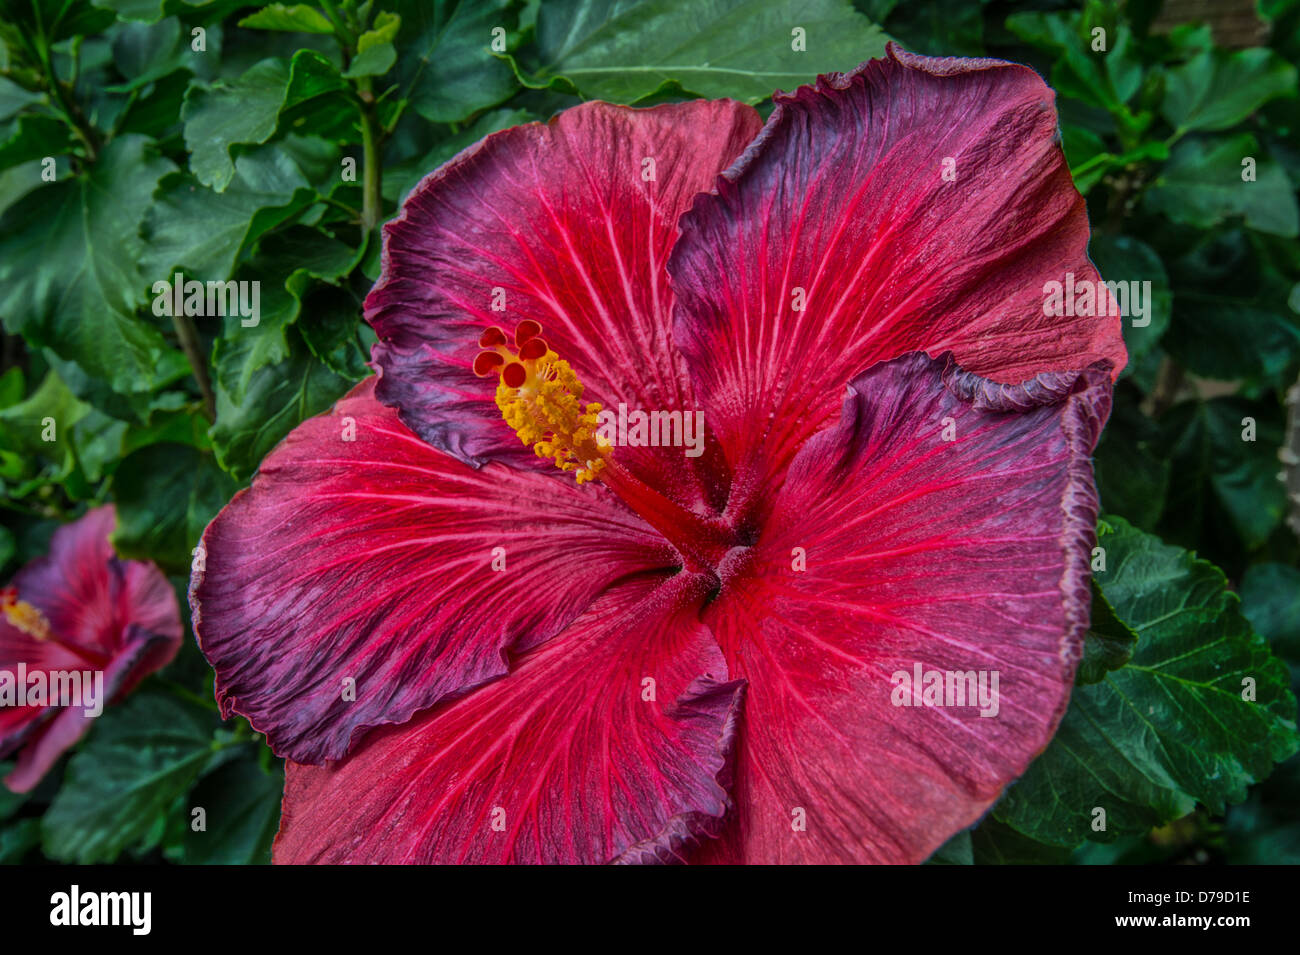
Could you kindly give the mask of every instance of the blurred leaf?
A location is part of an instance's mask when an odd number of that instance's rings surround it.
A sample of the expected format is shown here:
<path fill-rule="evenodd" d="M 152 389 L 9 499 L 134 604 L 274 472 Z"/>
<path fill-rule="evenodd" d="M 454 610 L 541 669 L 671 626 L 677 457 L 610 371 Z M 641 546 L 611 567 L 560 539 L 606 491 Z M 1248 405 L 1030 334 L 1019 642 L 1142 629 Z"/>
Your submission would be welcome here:
<path fill-rule="evenodd" d="M 1248 550 L 1262 545 L 1282 519 L 1286 507 L 1285 488 L 1278 478 L 1279 466 L 1276 454 L 1282 439 L 1282 417 L 1275 405 L 1255 403 L 1232 396 L 1203 401 L 1185 401 L 1173 407 L 1159 422 L 1162 435 L 1155 450 L 1169 461 L 1176 479 L 1171 481 L 1166 516 L 1158 529 L 1167 539 L 1193 547 L 1236 538 Z M 1248 419 L 1254 423 L 1254 440 L 1244 440 Z"/>
<path fill-rule="evenodd" d="M 1240 588 L 1243 611 L 1257 632 L 1290 658 L 1300 664 L 1300 568 L 1278 563 L 1263 563 L 1251 566 L 1243 577 Z"/>
<path fill-rule="evenodd" d="M 1180 67 L 1168 70 L 1162 112 L 1177 134 L 1195 130 L 1223 130 L 1238 124 L 1267 101 L 1278 96 L 1296 96 L 1297 69 L 1266 48 L 1254 48 L 1230 53 L 1219 49 L 1207 50 Z"/>
<path fill-rule="evenodd" d="M 1129 355 L 1128 374 L 1137 362 L 1157 345 L 1171 323 L 1172 295 L 1167 274 L 1158 254 L 1147 244 L 1130 236 L 1112 236 L 1099 233 L 1093 235 L 1089 248 L 1089 255 L 1104 280 L 1115 282 L 1137 283 L 1147 314 L 1140 317 L 1134 314 L 1133 302 L 1129 303 L 1130 315 L 1122 319 L 1122 332 Z M 1138 321 L 1146 321 L 1146 325 L 1138 326 Z M 1150 283 L 1148 291 L 1143 283 Z"/>
<path fill-rule="evenodd" d="M 502 109 L 483 114 L 461 133 L 453 135 L 439 142 L 427 154 L 385 168 L 382 185 L 384 197 L 395 202 L 403 201 L 407 193 L 424 178 L 460 152 L 491 133 L 538 119 L 536 115 L 526 110 Z"/>
<path fill-rule="evenodd" d="M 958 833 L 936 851 L 928 860 L 928 864 L 953 865 L 973 865 L 973 859 L 971 841 L 971 832 L 963 831 Z"/>
<path fill-rule="evenodd" d="M 9 485 L 6 492 L 12 497 L 21 497 L 40 484 L 63 482 L 72 471 L 76 461 L 73 442 L 74 426 L 90 412 L 90 408 L 76 399 L 54 371 L 50 371 L 31 396 L 0 411 L 0 436 L 5 440 L 0 454 L 0 486 Z M 44 441 L 46 433 L 53 433 L 54 441 Z M 52 422 L 52 431 L 47 431 L 46 422 Z"/>
<path fill-rule="evenodd" d="M 1059 865 L 1068 861 L 1070 852 L 1067 848 L 1037 841 L 1000 822 L 994 815 L 987 815 L 971 832 L 972 859 L 976 865 L 998 864 L 1003 865 Z"/>
<path fill-rule="evenodd" d="M 273 3 L 240 20 L 238 25 L 245 28 L 325 34 L 332 34 L 334 30 L 328 19 L 314 8 L 304 4 L 287 5 L 282 3 Z"/>
<path fill-rule="evenodd" d="M 353 78 L 382 75 L 388 72 L 396 62 L 397 54 L 393 44 L 385 42 L 371 46 L 363 52 L 359 53 L 352 61 L 348 68 L 342 75 L 346 78 Z"/>
<path fill-rule="evenodd" d="M 0 782 L 0 820 L 6 820 L 25 804 L 30 797 L 31 793 L 14 793 Z M 15 767 L 15 763 L 10 761 L 0 761 L 0 781 L 10 774 Z"/>
<path fill-rule="evenodd" d="M 195 831 L 192 824 L 187 825 L 183 836 L 181 861 L 187 864 L 218 865 L 269 864 L 271 857 L 271 847 L 278 829 L 284 772 L 277 761 L 265 772 L 251 754 L 246 754 L 239 759 L 229 762 L 203 778 L 188 799 L 187 823 L 192 819 L 193 808 L 203 808 L 206 816 L 206 831 Z"/>
<path fill-rule="evenodd" d="M 0 144 L 0 169 L 5 169 L 31 161 L 68 154 L 72 147 L 72 141 L 65 124 L 56 118 L 42 114 L 24 113 L 19 116 L 11 133 Z"/>
<path fill-rule="evenodd" d="M 1190 812 L 1199 801 L 1214 813 L 1245 797 L 1247 787 L 1300 747 L 1295 730 L 1296 704 L 1285 668 L 1242 615 L 1219 569 L 1132 527 L 1120 518 L 1105 518 L 1099 543 L 1107 553 L 1107 571 L 1096 576 L 1117 617 L 1137 634 L 1137 647 L 1130 661 L 1092 685 L 1077 686 L 1055 739 L 994 808 L 994 817 L 1035 840 L 1071 848 L 1086 839 L 1108 842 L 1127 832 L 1139 832 Z M 1092 830 L 1094 806 L 1105 810 L 1105 831 Z M 1248 678 L 1255 692 L 1244 700 Z"/>
<path fill-rule="evenodd" d="M 1145 204 L 1150 210 L 1163 213 L 1175 222 L 1200 228 L 1210 228 L 1231 217 L 1243 216 L 1248 227 L 1292 238 L 1300 231 L 1300 215 L 1292 188 L 1282 168 L 1262 154 L 1256 139 L 1246 132 L 1229 137 L 1185 139 L 1174 147 L 1168 164 L 1145 195 Z M 1249 158 L 1256 160 L 1256 181 L 1243 181 L 1243 161 Z"/>
<path fill-rule="evenodd" d="M 1290 373 L 1300 355 L 1300 327 L 1286 315 L 1245 304 L 1233 299 L 1217 299 L 1188 292 L 1181 300 L 1175 314 L 1175 335 L 1170 336 L 1167 346 L 1170 355 L 1195 374 L 1221 380 L 1250 379 L 1277 385 Z"/>
<path fill-rule="evenodd" d="M 0 77 L 0 121 L 8 119 L 29 104 L 45 101 L 46 97 L 42 94 L 30 91 L 22 87 L 5 77 Z"/>
<path fill-rule="evenodd" d="M 683 5 L 669 0 L 558 0 L 542 5 L 537 24 L 538 63 L 528 84 L 564 90 L 577 88 L 584 96 L 629 104 L 648 96 L 667 83 L 677 82 L 684 90 L 706 97 L 729 97 L 756 104 L 778 89 L 788 90 L 813 81 L 820 72 L 851 70 L 864 61 L 884 54 L 886 34 L 842 0 L 719 0 L 704 6 Z M 804 30 L 805 52 L 795 49 L 795 28 Z"/>
<path fill-rule="evenodd" d="M 1126 105 L 1139 90 L 1142 78 L 1141 64 L 1130 29 L 1122 22 L 1104 23 L 1104 7 L 1089 3 L 1087 12 L 1049 13 L 1035 11 L 1016 13 L 1007 18 L 1006 25 L 1010 31 L 1032 45 L 1051 53 L 1055 58 L 1051 73 L 1051 85 L 1066 95 L 1102 108 L 1113 115 L 1123 130 L 1136 132 L 1144 128 L 1144 121 L 1134 115 Z M 1103 50 L 1093 50 L 1093 44 L 1103 39 L 1106 45 Z M 1104 37 L 1093 38 L 1095 29 L 1105 30 Z"/>
<path fill-rule="evenodd" d="M 984 3 L 967 0 L 930 0 L 924 3 L 863 2 L 859 0 L 853 5 L 873 22 L 886 26 L 888 33 L 899 41 L 908 51 L 936 56 L 984 56 Z"/>
<path fill-rule="evenodd" d="M 44 853 L 56 860 L 81 864 L 113 861 L 128 847 L 150 848 L 157 841 L 158 823 L 171 804 L 188 789 L 214 755 L 213 731 L 217 724 L 215 714 L 160 692 L 146 690 L 137 693 L 120 705 L 108 708 L 99 718 L 87 743 L 71 759 L 62 788 L 42 819 Z"/>
<path fill-rule="evenodd" d="M 154 24 L 165 16 L 236 5 L 227 0 L 94 0 L 96 6 L 107 8 L 115 12 L 120 19 Z"/>
<path fill-rule="evenodd" d="M 134 451 L 123 460 L 117 470 L 114 482 L 118 521 L 112 540 L 115 549 L 122 557 L 154 561 L 170 572 L 184 573 L 190 566 L 192 555 L 204 528 L 235 492 L 237 486 L 217 465 L 211 454 L 203 452 L 189 444 L 155 443 Z"/>
<path fill-rule="evenodd" d="M 52 44 L 73 36 L 96 34 L 108 28 L 113 22 L 113 14 L 98 7 L 108 5 L 104 2 L 94 7 L 86 0 L 27 0 L 7 4 L 4 11 L 4 19 L 11 21 L 30 36 L 41 34 Z"/>
<path fill-rule="evenodd" d="M 174 378 L 185 362 L 184 356 L 168 346 L 156 328 L 136 318 L 135 312 L 145 301 L 146 285 L 138 267 L 143 245 L 137 234 L 140 218 L 148 207 L 157 181 L 174 168 L 170 162 L 148 153 L 145 138 L 133 135 L 112 141 L 86 176 L 45 186 L 12 205 L 0 219 L 0 312 L 9 331 L 21 334 L 33 345 L 47 347 L 124 392 L 147 391 Z"/>
<path fill-rule="evenodd" d="M 0 865 L 18 865 L 30 851 L 38 846 L 41 840 L 39 819 L 27 817 L 0 826 Z"/>

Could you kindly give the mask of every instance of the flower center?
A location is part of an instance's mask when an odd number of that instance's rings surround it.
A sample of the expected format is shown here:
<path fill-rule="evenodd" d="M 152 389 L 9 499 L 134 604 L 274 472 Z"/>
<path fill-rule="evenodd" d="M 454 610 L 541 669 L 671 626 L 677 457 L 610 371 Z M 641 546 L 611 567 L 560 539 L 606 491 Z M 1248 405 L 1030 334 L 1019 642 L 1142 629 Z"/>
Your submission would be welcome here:
<path fill-rule="evenodd" d="M 737 543 L 735 530 L 716 516 L 698 514 L 650 487 L 614 459 L 610 442 L 597 434 L 599 403 L 582 403 L 584 387 L 568 363 L 548 348 L 537 322 L 524 319 L 516 328 L 513 348 L 503 330 L 493 325 L 482 333 L 473 369 L 478 377 L 500 376 L 495 400 L 504 418 L 524 443 L 532 446 L 539 457 L 551 459 L 561 470 L 574 472 L 579 484 L 598 480 L 656 529 L 676 548 L 688 568 L 712 573 Z"/>
<path fill-rule="evenodd" d="M 0 590 L 0 607 L 9 623 L 15 628 L 39 641 L 44 641 L 50 637 L 51 631 L 49 621 L 39 609 L 29 603 L 18 599 L 16 589 L 11 586 Z"/>
<path fill-rule="evenodd" d="M 524 320 L 516 327 L 513 350 L 508 344 L 505 332 L 495 326 L 487 328 L 478 341 L 482 350 L 475 359 L 473 370 L 480 378 L 499 373 L 500 378 L 495 399 L 504 419 L 515 431 L 522 443 L 532 446 L 537 456 L 550 459 L 563 471 L 573 471 L 579 484 L 595 479 L 604 468 L 610 451 L 610 444 L 596 433 L 601 406 L 597 403 L 582 404 L 583 386 L 567 361 L 560 359 L 540 336 L 541 327 L 536 321 Z"/>

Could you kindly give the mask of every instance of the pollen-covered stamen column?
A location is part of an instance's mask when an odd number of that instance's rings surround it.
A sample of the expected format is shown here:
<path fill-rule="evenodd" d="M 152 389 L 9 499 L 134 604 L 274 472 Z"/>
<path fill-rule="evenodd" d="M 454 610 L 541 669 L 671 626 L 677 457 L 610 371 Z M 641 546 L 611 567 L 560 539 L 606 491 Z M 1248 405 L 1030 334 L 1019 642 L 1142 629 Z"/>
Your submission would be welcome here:
<path fill-rule="evenodd" d="M 539 457 L 551 459 L 561 470 L 573 472 L 579 484 L 598 479 L 615 492 L 630 508 L 658 530 L 678 549 L 690 569 L 711 572 L 735 543 L 726 525 L 690 512 L 644 483 L 614 460 L 610 443 L 596 432 L 601 405 L 582 402 L 584 387 L 568 363 L 548 348 L 537 322 L 525 319 L 517 326 L 512 349 L 503 330 L 493 325 L 482 333 L 472 371 L 481 378 L 499 374 L 496 402 L 506 422 L 515 430 L 524 444 L 531 445 Z"/>

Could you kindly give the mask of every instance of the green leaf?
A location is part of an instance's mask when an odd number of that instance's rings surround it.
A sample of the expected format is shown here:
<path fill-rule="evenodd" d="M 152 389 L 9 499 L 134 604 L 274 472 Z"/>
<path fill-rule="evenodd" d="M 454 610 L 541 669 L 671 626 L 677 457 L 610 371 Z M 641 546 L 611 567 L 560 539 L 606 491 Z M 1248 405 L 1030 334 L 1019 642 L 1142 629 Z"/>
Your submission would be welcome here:
<path fill-rule="evenodd" d="M 1089 248 L 1089 255 L 1104 280 L 1139 284 L 1138 288 L 1145 289 L 1149 286 L 1149 293 L 1143 290 L 1142 299 L 1148 314 L 1140 317 L 1132 313 L 1122 319 L 1122 332 L 1130 357 L 1124 373 L 1130 374 L 1133 367 L 1158 344 L 1170 324 L 1173 298 L 1168 275 L 1158 254 L 1148 244 L 1129 236 L 1112 236 L 1099 233 L 1093 236 Z M 1139 327 L 1138 322 L 1147 322 Z"/>
<path fill-rule="evenodd" d="M 213 757 L 216 747 L 213 734 L 218 725 L 215 714 L 163 693 L 145 690 L 110 708 L 99 718 L 86 745 L 71 758 L 63 786 L 42 819 L 43 849 L 53 859 L 81 864 L 113 861 L 127 848 L 151 849 L 161 831 L 160 821 L 172 804 L 185 793 Z"/>
<path fill-rule="evenodd" d="M 396 62 L 397 56 L 396 51 L 392 43 L 379 43 L 368 48 L 355 57 L 349 67 L 342 75 L 346 78 L 355 78 L 380 75 L 388 72 Z"/>
<path fill-rule="evenodd" d="M 1141 62 L 1130 30 L 1123 22 L 1104 22 L 1111 18 L 1102 4 L 1090 3 L 1084 12 L 1056 13 L 1030 12 L 1015 13 L 1007 18 L 1006 28 L 1028 43 L 1055 55 L 1050 84 L 1064 95 L 1104 109 L 1112 115 L 1125 133 L 1135 133 L 1144 128 L 1144 121 L 1132 113 L 1127 105 L 1142 86 Z M 1108 47 L 1104 50 L 1094 50 L 1093 29 L 1104 29 Z"/>
<path fill-rule="evenodd" d="M 386 44 L 391 44 L 396 40 L 401 22 L 401 17 L 397 14 L 390 11 L 381 11 L 376 16 L 371 28 L 365 32 L 359 37 L 357 45 L 358 52 L 363 53 L 374 47 Z"/>
<path fill-rule="evenodd" d="M 984 5 L 966 0 L 928 0 L 924 3 L 907 3 L 895 5 L 894 0 L 859 0 L 854 5 L 873 22 L 884 24 L 888 16 L 888 31 L 903 47 L 912 52 L 936 56 L 966 56 L 979 57 L 987 55 L 984 46 Z"/>
<path fill-rule="evenodd" d="M 845 0 L 721 0 L 704 5 L 685 5 L 669 0 L 561 0 L 541 6 L 537 27 L 538 64 L 528 84 L 580 90 L 584 96 L 632 104 L 671 83 L 702 97 L 729 97 L 756 104 L 778 89 L 788 90 L 813 81 L 820 72 L 850 70 L 866 60 L 883 55 L 887 37 Z M 795 29 L 803 30 L 804 51 L 797 50 Z"/>
<path fill-rule="evenodd" d="M 1278 96 L 1296 96 L 1297 70 L 1272 51 L 1265 48 L 1253 48 L 1234 52 L 1219 49 L 1207 50 L 1182 66 L 1168 70 L 1162 113 L 1178 134 L 1195 130 L 1213 131 L 1227 129 L 1241 122 L 1266 102 Z"/>
<path fill-rule="evenodd" d="M 52 483 L 60 483 L 67 479 L 75 467 L 74 426 L 90 412 L 90 408 L 76 399 L 59 376 L 51 369 L 31 396 L 0 411 L 0 438 L 4 439 L 0 457 L 0 485 L 11 498 L 23 497 L 30 491 Z"/>
<path fill-rule="evenodd" d="M 198 180 L 220 193 L 225 191 L 235 175 L 232 146 L 266 143 L 280 127 L 281 117 L 309 102 L 315 109 L 298 132 L 333 136 L 355 124 L 355 112 L 347 108 L 348 86 L 332 63 L 314 50 L 299 50 L 290 61 L 272 58 L 255 65 L 234 81 L 219 81 L 209 86 L 193 84 L 186 95 L 182 115 L 186 145 L 191 152 L 190 169 Z"/>
<path fill-rule="evenodd" d="M 62 156 L 70 152 L 73 145 L 66 125 L 58 119 L 42 114 L 20 114 L 10 135 L 0 142 L 0 169 L 5 169 L 34 160 L 42 160 L 46 157 Z"/>
<path fill-rule="evenodd" d="M 535 114 L 523 109 L 500 109 L 483 114 L 464 130 L 438 142 L 427 154 L 385 167 L 382 185 L 384 198 L 397 203 L 403 202 L 406 196 L 422 179 L 459 153 L 491 133 L 538 119 Z"/>
<path fill-rule="evenodd" d="M 352 385 L 351 381 L 337 374 L 312 354 L 295 329 L 286 331 L 289 358 L 279 363 L 261 366 L 249 373 L 242 400 L 236 401 L 219 382 L 217 389 L 217 419 L 210 433 L 219 462 L 237 481 L 251 477 L 264 456 L 297 425 L 307 418 L 325 411 Z"/>
<path fill-rule="evenodd" d="M 152 24 L 167 16 L 208 11 L 225 6 L 232 6 L 231 0 L 94 0 L 95 6 L 109 9 L 115 12 L 119 19 Z"/>
<path fill-rule="evenodd" d="M 1070 849 L 1037 841 L 1002 823 L 992 815 L 987 815 L 971 833 L 971 843 L 973 860 L 976 865 L 1042 865 L 1046 864 L 1059 865 L 1069 861 Z"/>
<path fill-rule="evenodd" d="M 265 771 L 249 753 L 220 767 L 203 778 L 189 796 L 187 822 L 191 821 L 194 808 L 203 808 L 205 817 L 205 831 L 195 831 L 193 824 L 187 824 L 183 838 L 181 861 L 187 864 L 212 865 L 269 864 L 271 857 L 271 847 L 278 829 L 284 772 L 277 760 Z"/>
<path fill-rule="evenodd" d="M 942 846 L 927 860 L 927 864 L 942 865 L 973 865 L 973 857 L 970 831 L 963 831 L 958 833 Z"/>
<path fill-rule="evenodd" d="M 287 5 L 282 3 L 273 3 L 240 20 L 238 25 L 245 28 L 325 34 L 333 34 L 334 30 L 328 19 L 321 13 L 312 7 L 302 4 Z"/>
<path fill-rule="evenodd" d="M 1286 511 L 1286 491 L 1278 476 L 1277 450 L 1282 444 L 1282 418 L 1276 404 L 1257 403 L 1234 397 L 1223 397 L 1205 401 L 1183 401 L 1174 407 L 1159 421 L 1162 434 L 1154 449 L 1170 463 L 1173 475 L 1164 519 L 1158 528 L 1167 539 L 1189 546 L 1208 546 L 1228 535 L 1227 545 L 1252 549 L 1262 545 L 1280 523 Z"/>
<path fill-rule="evenodd" d="M 1300 569 L 1280 563 L 1263 563 L 1250 566 L 1242 580 L 1240 590 L 1244 613 L 1258 633 L 1293 660 L 1300 662 Z"/>
<path fill-rule="evenodd" d="M 125 393 L 149 391 L 185 373 L 185 357 L 167 345 L 158 329 L 136 317 L 136 310 L 145 303 L 147 287 L 138 265 L 143 249 L 138 234 L 139 223 L 159 179 L 174 168 L 171 163 L 148 152 L 145 139 L 131 134 L 109 143 L 88 175 L 43 186 L 10 207 L 0 219 L 0 312 L 9 331 L 23 335 L 32 346 L 45 346 Z"/>
<path fill-rule="evenodd" d="M 106 30 L 113 22 L 113 14 L 98 7 L 104 4 L 93 6 L 86 0 L 27 0 L 27 2 L 7 3 L 3 13 L 3 18 L 15 24 L 29 36 L 37 35 L 38 30 L 50 44 L 76 35 L 89 36 Z"/>
<path fill-rule="evenodd" d="M 15 793 L 0 783 L 0 820 L 6 820 L 25 804 L 30 797 L 31 793 Z M 15 769 L 15 763 L 6 761 L 0 761 L 0 781 Z"/>
<path fill-rule="evenodd" d="M 16 865 L 22 862 L 31 850 L 37 847 L 41 841 L 40 832 L 40 819 L 28 817 L 0 826 L 0 865 Z"/>
<path fill-rule="evenodd" d="M 42 94 L 30 91 L 22 87 L 5 77 L 0 77 L 0 121 L 8 119 L 30 104 L 44 101 L 46 97 Z"/>
<path fill-rule="evenodd" d="M 188 278 L 224 280 L 230 275 L 240 254 L 264 233 L 278 227 L 315 204 L 318 197 L 292 153 L 279 143 L 253 149 L 235 160 L 235 177 L 223 194 L 207 188 L 185 173 L 164 177 L 141 230 L 148 244 L 143 263 L 147 275 L 170 282 L 174 267 L 184 268 Z"/>
<path fill-rule="evenodd" d="M 1107 843 L 1128 832 L 1139 832 L 1186 814 L 1199 802 L 1216 814 L 1245 797 L 1247 788 L 1300 747 L 1295 728 L 1296 704 L 1285 668 L 1250 627 L 1219 569 L 1132 527 L 1122 519 L 1106 517 L 1098 544 L 1106 549 L 1107 570 L 1096 577 L 1117 618 L 1137 634 L 1137 646 L 1128 664 L 1108 672 L 1100 682 L 1075 688 L 1070 706 L 1052 743 L 995 807 L 994 817 L 1029 838 L 1051 845 L 1073 847 L 1088 839 Z M 1105 831 L 1093 830 L 1097 808 L 1105 810 Z"/>
<path fill-rule="evenodd" d="M 1137 636 L 1133 629 L 1119 619 L 1114 609 L 1094 579 L 1091 583 L 1092 601 L 1090 625 L 1085 635 L 1084 653 L 1077 672 L 1075 681 L 1076 685 L 1094 684 L 1103 679 L 1107 672 L 1123 666 L 1130 660 L 1136 645 Z"/>
<path fill-rule="evenodd" d="M 260 282 L 262 305 L 259 325 L 245 328 L 237 318 L 227 318 L 223 335 L 213 348 L 217 385 L 234 405 L 242 403 L 255 372 L 267 365 L 282 362 L 291 355 L 287 329 L 297 321 L 316 280 L 334 284 L 354 269 L 362 252 L 313 229 L 298 227 L 268 238 L 259 249 L 258 254 L 239 274 L 241 280 Z M 325 325 L 333 332 L 337 325 L 338 305 L 331 301 L 320 316 L 312 314 L 312 323 Z M 349 317 L 351 326 L 356 327 L 360 304 L 352 300 Z M 313 333 L 304 331 L 309 344 L 313 341 Z M 330 348 L 341 343 L 336 338 Z"/>
<path fill-rule="evenodd" d="M 398 0 L 385 4 L 401 16 L 396 45 L 400 51 L 399 82 L 402 94 L 421 115 L 433 122 L 458 122 L 507 98 L 519 88 L 509 64 L 491 52 L 492 28 L 509 29 L 511 0 Z"/>
<path fill-rule="evenodd" d="M 1113 410 L 1094 455 L 1094 471 L 1103 508 L 1109 513 L 1119 514 L 1142 529 L 1154 531 L 1163 511 L 1170 481 L 1171 464 L 1156 448 L 1161 434 L 1156 424 L 1139 409 L 1137 396 L 1124 386 L 1115 391 Z"/>
<path fill-rule="evenodd" d="M 114 484 L 117 512 L 117 526 L 112 538 L 114 547 L 121 557 L 155 561 L 170 572 L 183 572 L 190 567 L 192 554 L 205 527 L 236 491 L 236 485 L 217 465 L 212 456 L 188 444 L 155 443 L 128 454 L 117 469 Z"/>
<path fill-rule="evenodd" d="M 1229 137 L 1185 139 L 1174 147 L 1169 162 L 1144 196 L 1144 204 L 1151 211 L 1164 213 L 1172 222 L 1209 229 L 1231 217 L 1242 216 L 1247 226 L 1261 231 L 1293 238 L 1300 232 L 1300 210 L 1288 179 L 1281 167 L 1263 154 L 1256 139 L 1246 132 Z M 1255 181 L 1243 180 L 1246 159 L 1256 160 Z"/>

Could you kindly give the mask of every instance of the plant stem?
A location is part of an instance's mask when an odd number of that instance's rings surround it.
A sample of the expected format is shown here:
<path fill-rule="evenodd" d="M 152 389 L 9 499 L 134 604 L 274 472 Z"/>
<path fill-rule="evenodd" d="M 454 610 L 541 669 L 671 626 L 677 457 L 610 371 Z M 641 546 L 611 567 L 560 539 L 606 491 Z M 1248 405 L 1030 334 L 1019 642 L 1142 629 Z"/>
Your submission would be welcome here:
<path fill-rule="evenodd" d="M 368 233 L 376 227 L 382 214 L 382 199 L 381 190 L 382 168 L 379 147 L 381 133 L 378 126 L 370 78 L 364 77 L 358 80 L 358 91 L 362 128 L 363 158 L 363 200 L 361 223 L 363 230 Z"/>
<path fill-rule="evenodd" d="M 216 421 L 215 399 L 208 371 L 207 362 L 201 348 L 197 331 L 189 316 L 177 313 L 173 318 L 173 324 L 182 349 L 191 365 L 196 382 L 203 397 L 205 415 L 211 423 Z"/>

